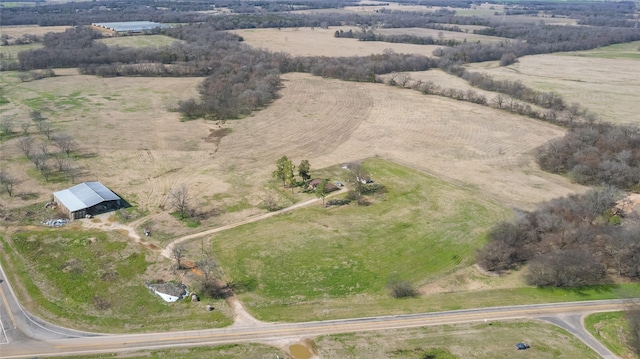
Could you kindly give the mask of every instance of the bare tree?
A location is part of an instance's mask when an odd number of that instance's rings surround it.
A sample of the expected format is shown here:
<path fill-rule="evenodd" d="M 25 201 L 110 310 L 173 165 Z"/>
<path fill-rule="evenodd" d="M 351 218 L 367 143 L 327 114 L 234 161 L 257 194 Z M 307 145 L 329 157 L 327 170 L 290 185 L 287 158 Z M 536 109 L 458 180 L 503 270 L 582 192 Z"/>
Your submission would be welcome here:
<path fill-rule="evenodd" d="M 29 136 L 28 136 L 21 138 L 17 143 L 17 147 L 21 150 L 28 159 L 31 159 L 33 152 L 33 138 Z"/>
<path fill-rule="evenodd" d="M 44 158 L 48 158 L 50 154 L 49 149 L 49 141 L 43 141 L 38 144 L 38 148 L 39 148 L 41 153 L 46 157 Z"/>
<path fill-rule="evenodd" d="M 0 185 L 3 190 L 8 193 L 10 197 L 12 197 L 14 192 L 13 193 L 13 189 L 14 185 L 19 181 L 9 173 L 3 169 L 1 170 L 0 171 Z"/>
<path fill-rule="evenodd" d="M 77 148 L 77 144 L 72 136 L 68 134 L 64 133 L 63 134 L 55 135 L 52 139 L 55 146 L 57 147 L 69 157 L 71 152 L 72 152 Z"/>
<path fill-rule="evenodd" d="M 79 173 L 79 168 L 69 159 L 59 154 L 55 156 L 55 158 L 58 171 L 64 173 L 67 178 L 73 183 L 77 177 Z"/>
<path fill-rule="evenodd" d="M 177 264 L 177 269 L 183 269 L 182 265 L 182 261 L 185 257 L 186 252 L 186 248 L 181 244 L 177 244 L 172 247 L 172 257 L 176 260 Z"/>
<path fill-rule="evenodd" d="M 355 162 L 349 164 L 349 181 L 355 185 L 355 190 L 358 195 L 362 194 L 362 189 L 363 191 L 364 186 L 370 179 L 368 171 L 366 171 L 360 163 Z"/>
<path fill-rule="evenodd" d="M 565 114 L 566 118 L 569 123 L 573 123 L 574 121 L 586 113 L 585 112 L 581 107 L 579 104 L 574 102 L 568 107 L 567 108 Z"/>
<path fill-rule="evenodd" d="M 599 284 L 605 275 L 604 267 L 598 262 L 597 258 L 588 251 L 583 249 L 572 249 L 568 250 L 559 250 L 545 255 L 541 255 L 530 261 L 525 278 L 529 284 L 538 286 L 571 287 Z"/>
<path fill-rule="evenodd" d="M 0 123 L 0 129 L 5 135 L 9 135 L 13 132 L 14 124 L 14 123 L 12 118 L 8 116 L 4 116 L 1 122 Z"/>
<path fill-rule="evenodd" d="M 44 166 L 46 165 L 47 157 L 45 154 L 39 153 L 32 156 L 31 155 L 31 160 L 34 164 L 35 165 L 37 170 L 41 171 Z"/>
<path fill-rule="evenodd" d="M 277 198 L 274 194 L 270 193 L 268 193 L 264 199 L 263 202 L 265 207 L 270 211 L 274 211 L 279 208 L 278 207 L 278 202 Z"/>
<path fill-rule="evenodd" d="M 202 272 L 202 276 L 204 280 L 209 281 L 213 279 L 216 279 L 220 277 L 220 268 L 217 262 L 211 257 L 207 257 L 207 258 L 197 261 L 196 265 L 198 269 Z"/>
<path fill-rule="evenodd" d="M 183 219 L 190 214 L 190 199 L 188 191 L 188 188 L 186 184 L 182 184 L 182 185 L 172 190 L 169 195 L 170 200 L 173 208 L 175 208 L 180 214 L 180 218 Z"/>
<path fill-rule="evenodd" d="M 406 88 L 408 83 L 411 81 L 411 77 L 410 74 L 406 73 L 401 73 L 400 75 L 399 73 L 398 80 L 399 84 L 403 87 Z"/>
<path fill-rule="evenodd" d="M 506 96 L 502 94 L 498 94 L 493 98 L 492 102 L 497 108 L 502 109 L 503 109 L 507 100 L 507 96 Z"/>
<path fill-rule="evenodd" d="M 21 121 L 20 126 L 22 130 L 24 135 L 27 135 L 29 131 L 31 124 L 28 122 L 22 122 Z"/>
<path fill-rule="evenodd" d="M 196 265 L 201 272 L 202 273 L 199 279 L 201 293 L 207 297 L 216 298 L 223 298 L 226 290 L 227 290 L 227 286 L 220 279 L 221 274 L 220 269 L 216 261 L 210 257 L 205 258 L 205 259 L 198 261 Z"/>
<path fill-rule="evenodd" d="M 46 136 L 47 139 L 51 141 L 53 133 L 54 132 L 53 128 L 49 122 L 45 120 L 40 120 L 42 121 L 37 122 L 37 127 L 40 133 Z"/>

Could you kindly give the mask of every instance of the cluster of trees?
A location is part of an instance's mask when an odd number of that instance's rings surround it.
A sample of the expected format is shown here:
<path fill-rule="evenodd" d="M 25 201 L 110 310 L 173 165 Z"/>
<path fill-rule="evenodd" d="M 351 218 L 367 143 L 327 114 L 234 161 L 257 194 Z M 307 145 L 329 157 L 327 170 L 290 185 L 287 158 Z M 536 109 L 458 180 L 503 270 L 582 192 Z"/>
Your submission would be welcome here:
<path fill-rule="evenodd" d="M 501 80 L 497 80 L 487 74 L 467 71 L 463 68 L 459 67 L 451 68 L 449 72 L 458 76 L 467 81 L 470 85 L 487 91 L 498 92 L 516 99 L 531 103 L 544 108 L 559 111 L 564 110 L 566 105 L 561 96 L 553 92 L 547 91 L 539 91 L 528 87 L 519 81 Z"/>
<path fill-rule="evenodd" d="M 553 200 L 542 205 L 533 212 L 518 212 L 514 220 L 499 223 L 489 234 L 490 241 L 478 251 L 477 258 L 479 264 L 491 271 L 510 269 L 529 262 L 526 278 L 531 285 L 546 286 L 569 287 L 602 283 L 608 270 L 615 271 L 618 275 L 634 278 L 640 278 L 640 244 L 637 239 L 640 238 L 640 223 L 637 218 L 626 218 L 624 225 L 620 225 L 620 218 L 612 210 L 621 197 L 621 193 L 613 187 L 606 186 L 601 188 L 591 190 L 582 195 L 574 195 Z"/>
<path fill-rule="evenodd" d="M 21 52 L 19 66 L 24 69 L 55 67 L 79 67 L 82 73 L 103 76 L 209 76 L 199 87 L 200 100 L 192 99 L 181 102 L 177 109 L 187 118 L 203 117 L 218 118 L 233 118 L 265 106 L 276 97 L 280 84 L 280 73 L 292 71 L 310 72 L 315 75 L 353 81 L 375 81 L 375 75 L 398 71 L 420 71 L 435 67 L 437 62 L 422 55 L 398 54 L 392 51 L 372 56 L 340 58 L 312 57 L 293 57 L 280 53 L 270 53 L 245 46 L 238 35 L 214 31 L 215 27 L 209 24 L 195 24 L 167 30 L 166 34 L 186 42 L 159 48 L 132 48 L 110 47 L 95 41 L 100 35 L 88 28 L 75 28 L 60 34 L 46 35 L 43 49 Z"/>
<path fill-rule="evenodd" d="M 635 10 L 635 4 L 631 1 L 605 2 L 582 2 L 576 1 L 574 2 L 523 2 L 516 5 L 507 5 L 505 8 L 506 15 L 522 15 L 537 16 L 542 13 L 546 16 L 559 17 L 565 17 L 578 19 L 578 24 L 583 25 L 598 26 L 621 27 L 632 27 L 638 22 L 632 17 Z"/>
<path fill-rule="evenodd" d="M 18 179 L 11 174 L 6 169 L 2 168 L 1 170 L 0 168 L 0 190 L 7 193 L 11 198 L 14 194 L 13 187 L 18 183 Z"/>
<path fill-rule="evenodd" d="M 567 173 L 576 181 L 582 184 L 610 184 L 620 188 L 637 190 L 640 186 L 640 130 L 637 126 L 625 125 L 616 125 L 605 123 L 576 123 L 571 127 L 563 138 L 550 141 L 538 150 L 537 161 L 544 170 L 554 173 Z"/>
<path fill-rule="evenodd" d="M 466 80 L 473 86 L 493 92 L 499 92 L 496 96 L 490 99 L 474 90 L 470 89 L 465 91 L 451 88 L 444 88 L 430 81 L 413 81 L 409 73 L 391 73 L 386 78 L 376 77 L 377 81 L 384 82 L 389 85 L 413 89 L 429 95 L 436 95 L 493 107 L 502 110 L 557 124 L 568 126 L 581 121 L 585 123 L 593 123 L 597 120 L 595 114 L 591 113 L 575 102 L 568 106 L 563 98 L 556 93 L 533 90 L 518 81 L 496 80 L 485 74 L 468 72 L 461 66 L 453 66 L 447 69 L 450 73 L 455 74 Z"/>
<path fill-rule="evenodd" d="M 440 57 L 440 62 L 442 66 L 453 64 L 489 61 L 497 61 L 507 54 L 512 54 L 518 57 L 529 55 L 569 51 L 587 50 L 603 46 L 640 40 L 640 33 L 634 29 L 620 28 L 563 26 L 549 25 L 537 26 L 532 24 L 526 25 L 510 25 L 490 27 L 482 30 L 475 30 L 474 33 L 492 36 L 496 36 L 513 39 L 513 41 L 489 44 L 485 43 L 465 43 L 455 47 L 437 49 L 433 55 Z"/>
<path fill-rule="evenodd" d="M 290 159 L 284 154 L 276 163 L 276 169 L 272 173 L 272 177 L 277 180 L 282 181 L 283 188 L 290 187 L 293 191 L 293 187 L 298 186 L 305 185 L 310 178 L 310 174 L 311 166 L 308 160 L 302 160 L 298 167 L 298 174 L 302 181 L 297 180 L 294 174 L 296 167 Z"/>
<path fill-rule="evenodd" d="M 53 77 L 55 76 L 55 72 L 51 69 L 44 69 L 46 70 L 37 71 L 19 72 L 17 76 L 21 81 L 21 82 L 25 82 L 43 79 L 44 78 Z"/>
<path fill-rule="evenodd" d="M 30 132 L 31 124 L 27 122 L 20 123 L 22 131 L 22 137 L 18 139 L 16 145 L 28 160 L 29 159 L 47 182 L 55 175 L 65 177 L 73 183 L 80 173 L 80 169 L 73 161 L 71 154 L 78 150 L 78 145 L 74 137 L 66 133 L 56 132 L 50 122 L 43 117 L 38 111 L 33 111 L 31 116 L 39 135 Z M 7 173 L 5 178 L 14 179 L 10 184 L 12 188 L 16 182 L 14 177 Z M 6 122 L 3 126 L 5 131 L 14 131 L 11 127 L 7 128 Z M 13 191 L 12 191 L 7 190 L 11 196 Z"/>
<path fill-rule="evenodd" d="M 374 54 L 369 56 L 332 58 L 322 57 L 299 57 L 290 59 L 284 67 L 287 71 L 307 72 L 317 76 L 327 77 L 350 81 L 365 82 L 376 82 L 376 75 L 394 72 L 413 71 L 424 71 L 437 66 L 435 60 L 421 55 L 409 54 L 398 54 L 391 50 L 387 50 L 382 54 Z"/>

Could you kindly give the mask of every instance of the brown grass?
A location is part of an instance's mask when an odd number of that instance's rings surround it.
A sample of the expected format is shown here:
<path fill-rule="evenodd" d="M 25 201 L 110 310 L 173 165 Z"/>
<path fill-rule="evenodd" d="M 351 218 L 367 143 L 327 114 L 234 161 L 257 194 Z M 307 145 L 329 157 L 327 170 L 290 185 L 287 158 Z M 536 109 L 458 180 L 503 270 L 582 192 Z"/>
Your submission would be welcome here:
<path fill-rule="evenodd" d="M 421 37 L 432 37 L 437 40 L 442 34 L 442 39 L 447 40 L 466 41 L 470 43 L 478 41 L 482 43 L 498 43 L 505 40 L 504 38 L 473 34 L 470 30 L 470 33 L 451 31 L 445 31 L 423 28 L 392 28 L 386 29 L 376 29 L 374 32 L 386 35 L 409 35 Z"/>
<path fill-rule="evenodd" d="M 267 49 L 276 52 L 285 52 L 299 56 L 326 56 L 330 57 L 353 56 L 363 56 L 382 53 L 387 49 L 392 49 L 397 53 L 411 53 L 432 56 L 433 51 L 439 46 L 429 45 L 399 44 L 383 42 L 363 42 L 356 39 L 340 38 L 334 38 L 334 32 L 341 29 L 345 31 L 352 29 L 356 32 L 357 28 L 349 27 L 332 27 L 328 29 L 309 28 L 256 29 L 244 29 L 231 31 L 245 38 L 246 43 L 254 47 Z"/>
<path fill-rule="evenodd" d="M 30 35 L 34 35 L 41 36 L 47 33 L 52 32 L 63 32 L 67 29 L 71 28 L 71 26 L 48 26 L 26 25 L 22 25 L 20 26 L 2 26 L 0 33 L 3 34 L 7 34 L 11 38 L 18 38 L 26 34 Z"/>
<path fill-rule="evenodd" d="M 72 133 L 79 140 L 83 153 L 91 155 L 79 161 L 86 170 L 82 180 L 98 180 L 142 208 L 153 212 L 169 210 L 166 196 L 173 187 L 186 182 L 195 202 L 203 209 L 246 200 L 250 205 L 258 205 L 276 159 L 285 154 L 296 163 L 307 158 L 315 169 L 373 156 L 381 156 L 467 187 L 472 187 L 507 204 L 528 207 L 542 201 L 584 189 L 560 177 L 544 173 L 535 165 L 532 153 L 534 148 L 563 133 L 562 129 L 540 122 L 485 107 L 377 84 L 343 82 L 294 73 L 286 75 L 280 99 L 267 108 L 239 121 L 215 122 L 200 120 L 180 123 L 178 113 L 167 112 L 167 106 L 196 93 L 197 78 L 100 78 L 69 73 L 67 75 L 26 83 L 14 83 L 12 104 L 49 93 L 66 96 L 79 91 L 83 104 L 58 112 L 55 102 L 45 102 L 43 114 L 61 131 Z M 69 185 L 45 183 L 40 179 L 25 176 L 16 191 L 37 191 L 41 196 L 34 201 L 41 201 L 52 191 Z M 13 140 L 3 144 L 4 160 L 19 158 L 20 154 Z M 11 172 L 24 173 L 32 166 L 30 162 L 12 161 Z M 13 110 L 16 121 L 28 120 L 28 107 L 18 105 Z M 250 210 L 229 215 L 229 220 L 255 213 Z M 210 135 L 219 133 L 224 127 L 227 135 L 212 141 Z M 24 205 L 23 201 L 11 199 L 11 206 Z"/>
<path fill-rule="evenodd" d="M 636 60 L 620 58 L 599 58 L 572 56 L 546 55 L 527 56 L 520 59 L 518 63 L 507 67 L 499 67 L 495 62 L 476 64 L 471 65 L 472 69 L 489 73 L 497 78 L 521 81 L 528 86 L 545 91 L 553 91 L 563 96 L 568 103 L 577 102 L 598 115 L 603 120 L 618 123 L 631 123 L 640 124 L 640 115 L 637 104 L 640 91 L 640 74 L 636 69 L 640 63 Z"/>

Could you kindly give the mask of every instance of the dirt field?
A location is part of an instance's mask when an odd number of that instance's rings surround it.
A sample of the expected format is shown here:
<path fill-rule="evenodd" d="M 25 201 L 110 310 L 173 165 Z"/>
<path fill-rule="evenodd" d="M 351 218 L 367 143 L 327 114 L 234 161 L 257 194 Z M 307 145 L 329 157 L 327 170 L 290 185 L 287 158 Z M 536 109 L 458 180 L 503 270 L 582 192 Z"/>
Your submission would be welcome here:
<path fill-rule="evenodd" d="M 412 53 L 430 56 L 438 46 L 405 44 L 381 42 L 363 42 L 356 39 L 340 38 L 334 38 L 334 32 L 341 29 L 346 31 L 350 29 L 357 30 L 357 28 L 349 27 L 330 27 L 329 29 L 311 28 L 257 29 L 251 29 L 233 30 L 233 32 L 243 37 L 246 43 L 254 47 L 267 49 L 274 52 L 286 52 L 296 56 L 326 56 L 330 57 L 353 56 L 365 56 L 371 54 L 379 54 L 388 49 L 392 49 L 397 53 Z"/>
<path fill-rule="evenodd" d="M 377 84 L 366 84 L 324 79 L 304 74 L 286 74 L 280 99 L 268 108 L 242 120 L 218 124 L 208 121 L 179 122 L 178 114 L 166 111 L 167 106 L 196 93 L 195 88 L 200 78 L 102 78 L 78 75 L 69 70 L 66 75 L 27 83 L 13 82 L 12 103 L 37 103 L 59 130 L 71 133 L 77 138 L 88 158 L 80 160 L 86 172 L 81 180 L 98 180 L 141 207 L 154 212 L 165 208 L 167 192 L 180 183 L 188 183 L 190 192 L 202 207 L 219 204 L 221 197 L 233 202 L 243 198 L 254 205 L 261 201 L 260 195 L 277 158 L 285 154 L 296 163 L 307 158 L 314 169 L 373 156 L 381 156 L 465 186 L 470 186 L 506 204 L 529 207 L 538 202 L 584 189 L 561 178 L 538 170 L 532 155 L 534 148 L 563 133 L 560 128 L 484 107 Z M 40 193 L 40 202 L 51 191 L 60 189 L 61 184 L 41 183 L 26 175 L 17 187 L 18 192 L 29 189 Z M 20 155 L 14 141 L 3 143 L 3 159 L 15 158 Z M 10 166 L 13 173 L 26 173 L 32 163 L 13 161 Z M 23 106 L 12 111 L 15 121 L 27 120 L 29 109 Z M 212 140 L 209 135 L 222 127 L 230 128 L 229 135 Z M 13 198 L 11 206 L 24 205 L 22 201 Z"/>
<path fill-rule="evenodd" d="M 472 70 L 480 70 L 502 79 L 519 80 L 528 86 L 545 91 L 554 91 L 563 96 L 568 103 L 577 102 L 584 106 L 604 120 L 616 123 L 631 123 L 640 124 L 640 117 L 637 94 L 640 93 L 640 73 L 636 70 L 640 64 L 638 60 L 622 58 L 600 58 L 559 55 L 539 55 L 520 58 L 518 63 L 507 67 L 499 67 L 496 62 L 476 64 L 471 65 Z"/>
<path fill-rule="evenodd" d="M 25 34 L 41 36 L 47 33 L 52 32 L 63 32 L 67 29 L 72 27 L 68 26 L 43 26 L 43 27 L 35 25 L 25 25 L 23 26 L 4 26 L 0 27 L 0 34 L 7 34 L 11 38 L 18 38 Z"/>
<path fill-rule="evenodd" d="M 563 134 L 561 129 L 539 122 L 484 107 L 442 98 L 425 96 L 415 91 L 387 87 L 377 84 L 361 84 L 322 79 L 301 74 L 290 74 L 281 100 L 253 117 L 234 124 L 232 135 L 223 139 L 220 153 L 233 157 L 247 141 L 264 145 L 251 150 L 251 157 L 264 159 L 264 163 L 269 163 L 285 152 L 294 158 L 308 158 L 314 166 L 320 167 L 371 156 L 381 156 L 466 186 L 473 186 L 509 204 L 527 205 L 582 189 L 559 177 L 546 174 L 538 170 L 533 161 L 532 150 L 549 139 Z M 269 141 L 274 136 L 284 141 Z M 287 143 L 288 151 L 283 148 L 282 143 Z"/>

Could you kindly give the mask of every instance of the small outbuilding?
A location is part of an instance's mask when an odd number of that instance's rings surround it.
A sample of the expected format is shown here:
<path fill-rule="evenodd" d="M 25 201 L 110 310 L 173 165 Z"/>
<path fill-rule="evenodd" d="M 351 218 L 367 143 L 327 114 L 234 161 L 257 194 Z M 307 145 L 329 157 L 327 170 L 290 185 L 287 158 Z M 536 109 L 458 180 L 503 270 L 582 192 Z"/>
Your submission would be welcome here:
<path fill-rule="evenodd" d="M 85 182 L 70 188 L 53 193 L 53 200 L 60 211 L 68 215 L 69 219 L 77 219 L 86 217 L 88 215 L 93 215 L 119 209 L 121 206 L 121 198 L 99 182 Z"/>

